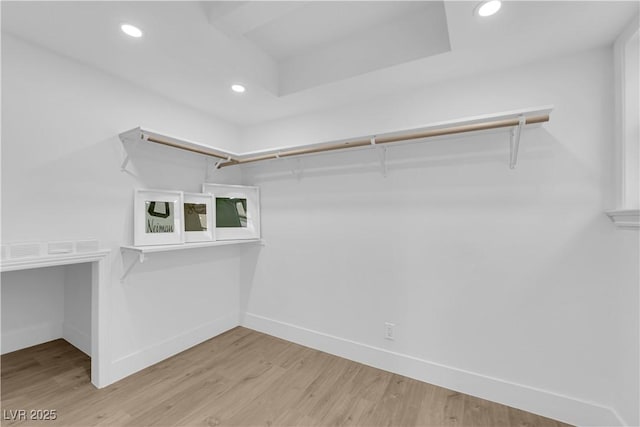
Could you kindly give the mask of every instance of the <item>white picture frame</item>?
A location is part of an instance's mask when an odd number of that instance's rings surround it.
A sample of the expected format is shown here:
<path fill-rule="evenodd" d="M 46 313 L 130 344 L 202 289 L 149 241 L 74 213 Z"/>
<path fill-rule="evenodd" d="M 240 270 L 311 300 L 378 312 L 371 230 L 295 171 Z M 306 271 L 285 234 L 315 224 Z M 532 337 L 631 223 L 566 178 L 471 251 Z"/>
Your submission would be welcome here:
<path fill-rule="evenodd" d="M 136 189 L 134 199 L 134 246 L 141 246 L 179 244 L 184 243 L 183 216 L 183 191 L 171 191 L 140 189 Z"/>
<path fill-rule="evenodd" d="M 261 234 L 260 217 L 260 199 L 259 188 L 255 186 L 229 185 L 205 183 L 202 186 L 202 192 L 214 195 L 216 215 L 216 224 L 215 231 L 217 240 L 237 240 L 260 239 Z"/>
<path fill-rule="evenodd" d="M 216 241 L 215 230 L 215 197 L 213 194 L 191 193 L 184 192 L 183 197 L 184 238 L 186 243 L 193 242 Z"/>

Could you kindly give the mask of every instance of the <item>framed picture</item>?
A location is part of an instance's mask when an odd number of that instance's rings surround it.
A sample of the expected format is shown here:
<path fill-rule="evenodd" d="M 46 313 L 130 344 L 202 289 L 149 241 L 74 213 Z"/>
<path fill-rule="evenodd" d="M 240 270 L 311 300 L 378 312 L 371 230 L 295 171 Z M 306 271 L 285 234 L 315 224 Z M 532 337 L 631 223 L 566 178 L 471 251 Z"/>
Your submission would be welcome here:
<path fill-rule="evenodd" d="M 183 217 L 183 193 L 179 191 L 166 191 L 137 189 L 135 193 L 134 210 L 134 246 L 150 245 L 179 244 L 184 242 Z"/>
<path fill-rule="evenodd" d="M 183 193 L 183 200 L 184 229 L 185 237 L 185 242 L 215 241 L 215 211 L 213 207 L 215 206 L 215 197 L 211 194 L 189 193 Z"/>
<path fill-rule="evenodd" d="M 216 227 L 216 240 L 255 239 L 260 239 L 260 206 L 259 187 L 248 186 L 213 184 L 205 183 L 202 187 L 203 193 L 207 193 L 215 195 Z"/>

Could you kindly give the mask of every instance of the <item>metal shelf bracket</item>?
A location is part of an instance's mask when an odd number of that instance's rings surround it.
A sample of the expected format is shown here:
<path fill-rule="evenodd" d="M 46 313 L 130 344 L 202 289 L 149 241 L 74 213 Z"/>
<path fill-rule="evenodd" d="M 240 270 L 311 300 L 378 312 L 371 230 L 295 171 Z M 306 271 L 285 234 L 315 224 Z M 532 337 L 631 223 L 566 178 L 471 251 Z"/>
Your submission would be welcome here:
<path fill-rule="evenodd" d="M 513 127 L 510 134 L 510 160 L 509 165 L 510 169 L 514 169 L 517 162 L 518 151 L 519 147 L 521 133 L 522 129 L 526 123 L 526 118 L 524 115 L 520 115 L 518 125 Z"/>

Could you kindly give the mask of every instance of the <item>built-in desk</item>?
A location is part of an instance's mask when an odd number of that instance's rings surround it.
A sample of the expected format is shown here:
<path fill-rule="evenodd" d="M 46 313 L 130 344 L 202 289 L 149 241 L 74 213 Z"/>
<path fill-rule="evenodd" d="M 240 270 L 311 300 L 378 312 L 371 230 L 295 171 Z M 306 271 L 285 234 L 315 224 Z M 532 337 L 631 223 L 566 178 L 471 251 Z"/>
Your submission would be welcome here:
<path fill-rule="evenodd" d="M 91 381 L 98 389 L 108 384 L 107 369 L 109 361 L 106 342 L 107 312 L 108 305 L 107 301 L 108 295 L 106 288 L 108 281 L 109 268 L 107 262 L 110 253 L 109 249 L 91 252 L 81 253 L 73 253 L 4 260 L 0 261 L 0 272 L 7 272 L 40 268 L 87 263 L 91 263 Z"/>

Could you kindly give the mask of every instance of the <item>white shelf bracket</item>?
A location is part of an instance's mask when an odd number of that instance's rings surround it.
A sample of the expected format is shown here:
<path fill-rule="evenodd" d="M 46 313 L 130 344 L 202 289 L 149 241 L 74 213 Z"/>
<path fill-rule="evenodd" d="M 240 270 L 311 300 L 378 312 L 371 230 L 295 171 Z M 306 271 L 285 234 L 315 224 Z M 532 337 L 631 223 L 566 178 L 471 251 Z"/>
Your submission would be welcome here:
<path fill-rule="evenodd" d="M 208 158 L 206 158 L 204 182 L 209 182 L 212 171 L 214 172 L 216 169 L 217 164 L 212 162 L 212 159 Z"/>
<path fill-rule="evenodd" d="M 126 154 L 124 159 L 121 165 L 121 172 L 124 172 L 128 163 L 130 158 L 129 154 Z"/>
<path fill-rule="evenodd" d="M 299 181 L 302 179 L 303 173 L 302 161 L 299 157 L 295 159 L 291 159 L 289 160 L 295 163 L 293 163 L 291 172 L 294 177 Z"/>
<path fill-rule="evenodd" d="M 231 156 L 229 156 L 225 159 L 221 159 L 215 163 L 214 170 L 219 170 L 222 164 L 232 161 Z"/>
<path fill-rule="evenodd" d="M 136 257 L 134 257 L 130 263 L 126 268 L 123 274 L 120 279 L 121 283 L 123 283 L 126 278 L 133 269 L 138 263 L 142 264 L 145 260 L 145 255 L 143 252 L 139 252 Z M 121 253 L 123 258 L 123 265 L 125 260 L 125 259 L 124 255 L 126 251 L 122 250 L 121 249 Z"/>
<path fill-rule="evenodd" d="M 214 173 L 220 169 L 222 165 L 232 160 L 230 156 L 225 159 L 220 159 L 217 161 L 212 160 L 214 159 L 210 159 L 207 163 L 207 167 L 205 175 L 205 182 L 209 182 L 212 175 Z"/>
<path fill-rule="evenodd" d="M 378 150 L 378 155 L 380 163 L 380 169 L 383 177 L 387 178 L 387 147 L 383 146 L 380 146 Z"/>
<path fill-rule="evenodd" d="M 121 165 L 121 172 L 126 172 L 126 167 L 130 160 L 133 151 L 135 151 L 139 145 L 139 140 L 146 140 L 147 138 L 146 134 L 141 133 L 139 138 L 124 137 L 120 137 L 124 148 L 124 145 L 129 142 L 133 145 L 128 151 L 125 146 L 125 152 L 125 156 Z"/>
<path fill-rule="evenodd" d="M 510 146 L 510 160 L 509 165 L 510 169 L 514 169 L 517 162 L 518 151 L 519 147 L 521 132 L 526 122 L 524 115 L 519 115 L 519 124 L 511 129 Z"/>

